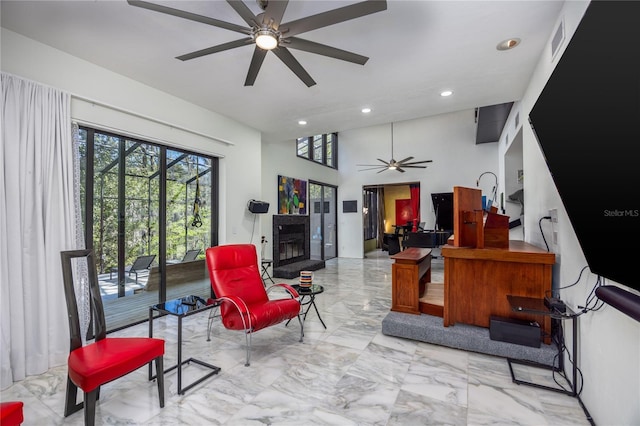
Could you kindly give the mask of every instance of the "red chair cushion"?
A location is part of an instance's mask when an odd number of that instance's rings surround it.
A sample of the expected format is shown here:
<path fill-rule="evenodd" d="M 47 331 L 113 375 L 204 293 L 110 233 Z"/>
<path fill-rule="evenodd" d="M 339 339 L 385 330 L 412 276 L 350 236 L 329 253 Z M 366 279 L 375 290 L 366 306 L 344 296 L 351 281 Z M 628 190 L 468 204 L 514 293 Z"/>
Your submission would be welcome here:
<path fill-rule="evenodd" d="M 250 305 L 248 308 L 251 321 L 251 327 L 254 332 L 267 327 L 278 324 L 283 321 L 294 318 L 300 313 L 300 303 L 295 299 L 275 299 L 265 303 Z M 222 317 L 222 321 L 225 328 L 233 330 L 243 330 L 244 328 L 241 316 L 237 309 L 229 303 L 223 303 L 223 308 L 227 308 L 226 312 Z"/>
<path fill-rule="evenodd" d="M 85 392 L 90 392 L 101 385 L 124 375 L 150 362 L 156 358 L 164 354 L 164 340 L 160 339 L 141 337 L 124 338 L 108 337 L 72 351 L 68 358 L 68 374 L 72 381 Z"/>
<path fill-rule="evenodd" d="M 212 247 L 207 250 L 207 262 L 213 291 L 217 297 L 232 295 L 240 298 L 249 306 L 269 301 L 258 267 L 257 254 L 255 246 L 248 244 L 238 244 Z"/>
<path fill-rule="evenodd" d="M 23 413 L 23 402 L 19 401 L 9 401 L 0 403 L 0 424 L 3 426 L 17 426 L 21 424 L 24 420 Z"/>

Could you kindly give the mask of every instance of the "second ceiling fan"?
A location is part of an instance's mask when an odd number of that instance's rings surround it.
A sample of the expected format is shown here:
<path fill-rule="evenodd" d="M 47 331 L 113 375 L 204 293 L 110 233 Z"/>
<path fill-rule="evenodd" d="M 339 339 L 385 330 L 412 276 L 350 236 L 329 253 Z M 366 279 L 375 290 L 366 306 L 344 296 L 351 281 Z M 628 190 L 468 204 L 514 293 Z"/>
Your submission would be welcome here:
<path fill-rule="evenodd" d="M 402 173 L 405 172 L 404 168 L 427 168 L 423 164 L 432 162 L 432 160 L 414 161 L 415 162 L 410 161 L 415 157 L 410 156 L 398 161 L 394 160 L 393 143 L 393 123 L 391 123 L 391 158 L 388 162 L 379 158 L 377 160 L 383 164 L 359 164 L 356 166 L 368 167 L 359 171 L 376 170 L 380 169 L 377 173 L 383 172 L 386 170 L 395 170 Z"/>
<path fill-rule="evenodd" d="M 177 58 L 184 61 L 227 50 L 248 45 L 256 44 L 244 85 L 253 86 L 267 52 L 271 51 L 309 87 L 317 84 L 290 52 L 288 48 L 301 50 L 358 64 L 364 65 L 369 58 L 364 56 L 329 46 L 296 37 L 299 34 L 382 11 L 387 9 L 386 0 L 369 0 L 284 23 L 281 22 L 289 0 L 256 0 L 263 12 L 255 15 L 242 0 L 227 0 L 228 3 L 246 23 L 247 27 L 142 0 L 127 0 L 130 5 L 245 34 L 243 38 L 178 56 Z"/>

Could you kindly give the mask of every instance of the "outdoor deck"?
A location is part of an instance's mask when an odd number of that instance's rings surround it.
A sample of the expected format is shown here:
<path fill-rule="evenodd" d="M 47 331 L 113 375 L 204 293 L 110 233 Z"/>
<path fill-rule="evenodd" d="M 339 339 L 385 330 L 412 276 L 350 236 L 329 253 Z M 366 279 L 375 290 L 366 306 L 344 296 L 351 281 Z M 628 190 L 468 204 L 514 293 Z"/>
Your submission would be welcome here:
<path fill-rule="evenodd" d="M 138 283 L 131 279 L 127 278 L 125 286 L 125 297 L 117 298 L 117 285 L 109 278 L 109 274 L 99 275 L 100 286 L 103 298 L 107 328 L 110 331 L 132 324 L 148 320 L 149 306 L 158 303 L 158 290 L 142 290 L 145 286 L 149 275 L 139 276 Z M 197 281 L 193 281 L 167 287 L 167 300 L 190 295 L 195 295 L 205 298 L 210 297 L 211 290 L 209 278 Z"/>

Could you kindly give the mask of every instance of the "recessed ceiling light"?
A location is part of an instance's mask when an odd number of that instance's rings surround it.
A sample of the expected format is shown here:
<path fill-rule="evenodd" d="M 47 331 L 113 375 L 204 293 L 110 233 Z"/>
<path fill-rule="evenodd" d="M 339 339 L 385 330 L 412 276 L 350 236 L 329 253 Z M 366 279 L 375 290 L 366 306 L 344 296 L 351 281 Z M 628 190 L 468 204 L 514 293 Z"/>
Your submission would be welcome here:
<path fill-rule="evenodd" d="M 450 90 L 445 90 L 440 93 L 440 96 L 445 97 L 451 96 L 454 93 Z"/>
<path fill-rule="evenodd" d="M 366 114 L 371 112 L 371 108 L 363 108 L 361 111 L 361 112 Z"/>
<path fill-rule="evenodd" d="M 519 45 L 521 40 L 518 38 L 511 38 L 503 41 L 499 43 L 496 47 L 499 51 L 509 50 Z"/>
<path fill-rule="evenodd" d="M 298 123 L 300 125 L 306 125 L 307 123 L 307 121 L 303 120 L 299 120 Z"/>

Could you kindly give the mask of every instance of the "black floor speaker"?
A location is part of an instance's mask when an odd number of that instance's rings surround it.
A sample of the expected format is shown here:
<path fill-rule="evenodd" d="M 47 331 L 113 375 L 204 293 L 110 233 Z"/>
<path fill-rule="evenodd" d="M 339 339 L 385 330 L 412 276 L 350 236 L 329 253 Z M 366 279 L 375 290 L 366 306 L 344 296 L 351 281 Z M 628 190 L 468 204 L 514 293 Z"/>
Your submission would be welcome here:
<path fill-rule="evenodd" d="M 532 347 L 540 348 L 541 338 L 541 330 L 538 323 L 529 321 L 509 318 L 505 318 L 494 316 L 490 316 L 490 339 L 494 340 Z"/>

